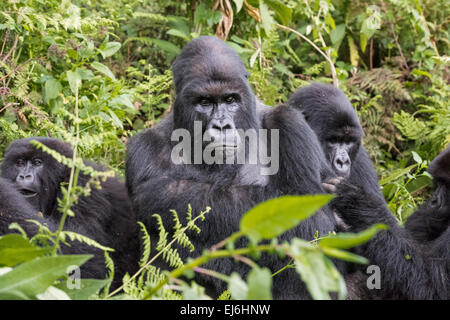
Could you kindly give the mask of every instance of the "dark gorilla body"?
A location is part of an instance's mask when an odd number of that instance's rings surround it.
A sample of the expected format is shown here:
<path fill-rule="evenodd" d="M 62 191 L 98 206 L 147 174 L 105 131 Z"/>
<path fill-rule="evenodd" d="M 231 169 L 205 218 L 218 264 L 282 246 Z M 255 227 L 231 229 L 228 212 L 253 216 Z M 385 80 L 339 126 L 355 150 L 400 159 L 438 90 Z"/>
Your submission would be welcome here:
<path fill-rule="evenodd" d="M 428 168 L 428 172 L 433 176 L 434 192 L 431 199 L 425 203 L 406 220 L 405 227 L 417 241 L 424 242 L 433 241 L 444 233 L 450 226 L 450 146 L 446 149 L 431 162 Z M 447 239 L 450 243 L 450 238 Z"/>
<path fill-rule="evenodd" d="M 356 113 L 348 99 L 342 91 L 331 84 L 314 83 L 308 86 L 298 89 L 289 99 L 288 104 L 300 109 L 304 115 L 306 120 L 317 135 L 327 158 L 336 175 L 347 178 L 350 182 L 362 187 L 367 191 L 376 195 L 381 199 L 384 199 L 378 183 L 378 178 L 368 154 L 361 142 L 363 135 L 363 131 Z"/>
<path fill-rule="evenodd" d="M 55 231 L 58 227 L 61 215 L 57 208 L 57 199 L 62 198 L 60 183 L 69 183 L 70 169 L 57 161 L 51 156 L 33 146 L 29 140 L 36 140 L 66 157 L 72 158 L 73 152 L 69 144 L 56 139 L 38 137 L 19 140 L 12 143 L 6 153 L 1 167 L 2 175 L 1 191 L 3 199 L 0 205 L 0 209 L 4 214 L 1 219 L 0 234 L 8 233 L 7 226 L 12 222 L 18 222 L 29 235 L 34 235 L 37 230 L 35 225 L 24 220 L 33 219 L 38 221 Z M 137 225 L 126 190 L 125 185 L 115 178 L 110 178 L 101 184 L 101 190 L 93 187 L 90 196 L 80 198 L 77 204 L 72 207 L 75 217 L 67 217 L 65 222 L 64 229 L 85 235 L 105 246 L 116 250 L 110 254 L 115 264 L 115 278 L 114 287 L 121 283 L 121 277 L 127 272 L 133 272 L 137 270 L 137 262 L 139 258 L 139 242 Z M 62 251 L 66 254 L 85 253 L 94 254 L 92 258 L 81 267 L 81 278 L 105 278 L 106 271 L 103 251 L 79 242 L 74 242 L 67 246 L 63 246 Z M 77 185 L 84 186 L 90 178 L 80 173 Z M 85 162 L 98 171 L 105 171 L 103 167 L 96 164 Z"/>
<path fill-rule="evenodd" d="M 38 230 L 38 226 L 25 220 L 30 219 L 36 220 L 42 223 L 44 222 L 41 215 L 25 200 L 22 194 L 16 190 L 14 184 L 7 180 L 0 177 L 0 235 L 4 235 L 12 231 L 8 227 L 13 221 L 18 223 L 32 234 L 35 234 Z"/>
<path fill-rule="evenodd" d="M 202 233 L 188 233 L 195 246 L 193 254 L 181 249 L 182 257 L 200 255 L 203 250 L 209 248 L 238 230 L 241 216 L 259 202 L 285 194 L 308 194 L 325 193 L 320 180 L 333 176 L 314 133 L 306 123 L 301 113 L 294 108 L 284 105 L 274 108 L 267 108 L 257 102 L 247 80 L 248 74 L 238 55 L 222 41 L 212 37 L 201 37 L 188 43 L 174 63 L 173 70 L 176 92 L 176 99 L 172 110 L 160 123 L 132 138 L 128 145 L 126 168 L 128 189 L 138 220 L 143 221 L 150 232 L 153 245 L 158 239 L 156 221 L 152 217 L 152 213 L 160 213 L 166 226 L 174 225 L 169 209 L 174 209 L 183 217 L 188 205 L 197 213 L 209 206 L 213 209 L 207 216 L 206 222 L 201 225 Z M 257 167 L 247 164 L 174 164 L 170 156 L 174 143 L 170 141 L 173 130 L 182 128 L 188 130 L 193 135 L 193 121 L 202 121 L 202 134 L 207 131 L 223 142 L 214 151 L 227 153 L 229 148 L 240 148 L 238 141 L 233 145 L 225 145 L 221 137 L 226 130 L 245 129 L 279 129 L 279 171 L 274 175 L 265 176 L 260 174 Z M 323 236 L 336 229 L 336 222 L 329 208 L 325 208 L 283 235 L 282 239 L 300 237 L 309 240 L 313 239 L 316 229 Z M 274 299 L 308 298 L 309 294 L 293 269 L 289 269 L 274 277 L 273 294 Z M 244 277 L 248 270 L 247 266 L 228 259 L 212 260 L 206 267 L 227 274 L 237 270 Z M 217 297 L 225 288 L 224 283 L 198 275 L 197 281 L 205 286 L 209 294 Z M 286 265 L 289 260 L 281 261 L 278 257 L 263 255 L 257 263 L 270 268 L 274 272 Z M 163 262 L 159 262 L 161 267 L 168 268 Z"/>
<path fill-rule="evenodd" d="M 367 257 L 371 263 L 380 267 L 381 277 L 381 289 L 365 292 L 367 298 L 398 299 L 450 299 L 450 151 L 449 147 L 429 165 L 429 171 L 433 176 L 435 188 L 432 198 L 419 208 L 406 222 L 406 229 L 399 226 L 384 202 L 354 185 L 347 182 L 342 182 L 336 186 L 339 197 L 332 201 L 332 207 L 350 227 L 352 232 L 358 232 L 376 223 L 384 223 L 389 226 L 388 230 L 379 232 L 375 237 L 362 247 L 363 255 Z"/>

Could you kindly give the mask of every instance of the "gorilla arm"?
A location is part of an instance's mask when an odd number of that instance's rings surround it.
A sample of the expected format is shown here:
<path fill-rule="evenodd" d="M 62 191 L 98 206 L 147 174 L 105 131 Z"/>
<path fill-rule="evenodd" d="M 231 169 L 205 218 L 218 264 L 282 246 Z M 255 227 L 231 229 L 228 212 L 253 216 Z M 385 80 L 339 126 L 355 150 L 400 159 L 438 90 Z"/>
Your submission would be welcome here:
<path fill-rule="evenodd" d="M 13 231 L 8 228 L 11 223 L 16 222 L 24 229 L 28 236 L 34 236 L 38 231 L 38 226 L 31 222 L 27 221 L 29 218 L 35 220 L 48 227 L 53 231 L 56 230 L 56 225 L 49 225 L 37 211 L 31 207 L 31 206 L 26 200 L 14 187 L 10 182 L 0 177 L 0 235 L 4 235 Z"/>
<path fill-rule="evenodd" d="M 376 223 L 383 223 L 389 226 L 388 230 L 380 232 L 366 244 L 362 246 L 362 255 L 368 258 L 371 264 L 379 266 L 381 273 L 381 289 L 379 293 L 384 298 L 417 299 L 448 299 L 449 290 L 448 286 L 449 280 L 449 252 L 443 253 L 444 247 L 448 248 L 450 234 L 449 230 L 433 242 L 422 245 L 416 242 L 410 237 L 409 232 L 400 226 L 390 212 L 383 201 L 369 195 L 361 189 L 346 182 L 341 182 L 337 187 L 338 198 L 332 201 L 331 206 L 342 218 L 344 222 L 350 226 L 351 232 L 357 232 L 365 229 Z"/>

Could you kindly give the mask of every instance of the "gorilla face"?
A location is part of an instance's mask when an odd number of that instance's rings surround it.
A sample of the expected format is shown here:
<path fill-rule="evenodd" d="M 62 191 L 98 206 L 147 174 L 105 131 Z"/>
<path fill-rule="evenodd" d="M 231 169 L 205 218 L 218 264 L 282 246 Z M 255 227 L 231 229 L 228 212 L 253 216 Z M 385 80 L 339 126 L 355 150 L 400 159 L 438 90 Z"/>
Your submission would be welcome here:
<path fill-rule="evenodd" d="M 318 83 L 314 83 L 309 86 L 297 90 L 290 98 L 288 103 L 299 108 L 303 113 L 306 120 L 317 135 L 329 162 L 334 171 L 338 176 L 347 177 L 350 175 L 352 165 L 361 146 L 361 141 L 363 134 L 362 128 L 356 113 L 345 94 L 340 90 L 332 85 Z"/>
<path fill-rule="evenodd" d="M 352 162 L 355 158 L 358 150 L 360 146 L 360 142 L 358 137 L 348 135 L 336 134 L 335 135 L 327 137 L 323 143 L 322 141 L 323 148 L 325 151 L 327 158 L 333 169 L 338 176 L 344 177 L 348 177 L 350 174 Z"/>
<path fill-rule="evenodd" d="M 173 66 L 173 72 L 177 95 L 174 105 L 174 129 L 181 128 L 187 129 L 195 138 L 194 125 L 196 121 L 201 122 L 201 136 L 203 148 L 202 152 L 207 152 L 214 157 L 218 154 L 223 156 L 225 163 L 231 163 L 226 159 L 234 159 L 242 146 L 242 142 L 237 130 L 241 129 L 245 131 L 250 128 L 257 128 L 256 113 L 256 104 L 255 97 L 248 83 L 248 74 L 238 54 L 222 41 L 214 37 L 201 37 L 192 41 L 185 47 L 177 58 Z"/>
<path fill-rule="evenodd" d="M 50 213 L 56 205 L 56 196 L 58 193 L 60 183 L 63 182 L 68 170 L 65 166 L 59 163 L 51 156 L 33 146 L 30 142 L 32 139 L 38 141 L 67 157 L 72 157 L 72 151 L 69 144 L 54 139 L 38 137 L 40 138 L 31 138 L 14 141 L 5 154 L 5 158 L 1 167 L 2 172 L 1 176 L 9 180 L 14 186 L 27 200 L 35 209 L 44 213 Z"/>
<path fill-rule="evenodd" d="M 195 113 L 196 120 L 202 122 L 203 149 L 213 156 L 219 154 L 225 159 L 235 158 L 241 145 L 241 140 L 237 130 L 242 128 L 238 118 L 242 111 L 245 107 L 242 102 L 242 98 L 238 90 L 233 90 L 228 86 L 224 86 L 220 83 L 215 85 L 215 90 L 209 90 L 209 92 L 202 92 L 198 91 L 192 94 L 192 106 Z"/>
<path fill-rule="evenodd" d="M 41 158 L 37 157 L 29 158 L 24 158 L 20 157 L 15 160 L 16 178 L 16 187 L 21 194 L 34 206 L 35 206 L 39 203 L 35 200 L 38 200 L 41 189 L 41 178 L 43 171 L 43 162 Z"/>

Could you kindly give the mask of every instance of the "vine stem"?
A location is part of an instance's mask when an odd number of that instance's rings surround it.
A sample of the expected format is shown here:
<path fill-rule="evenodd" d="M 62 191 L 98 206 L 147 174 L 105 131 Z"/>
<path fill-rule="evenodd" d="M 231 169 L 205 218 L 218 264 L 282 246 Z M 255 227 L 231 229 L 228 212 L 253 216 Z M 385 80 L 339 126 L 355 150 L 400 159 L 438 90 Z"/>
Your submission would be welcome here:
<path fill-rule="evenodd" d="M 326 59 L 330 66 L 331 71 L 333 80 L 333 84 L 337 87 L 339 86 L 339 83 L 337 75 L 336 69 L 333 62 L 329 56 L 322 50 L 312 41 L 310 39 L 299 32 L 289 27 L 280 24 L 276 24 L 276 26 L 282 29 L 286 30 L 295 34 L 307 42 Z"/>
<path fill-rule="evenodd" d="M 189 263 L 178 268 L 174 270 L 162 281 L 146 294 L 143 298 L 143 300 L 147 300 L 165 285 L 168 283 L 169 279 L 177 278 L 183 274 L 187 270 L 194 269 L 197 267 L 206 263 L 210 260 L 220 258 L 226 258 L 231 257 L 237 255 L 245 255 L 254 252 L 260 252 L 273 250 L 275 246 L 270 244 L 268 245 L 263 245 L 251 248 L 243 248 L 231 250 L 227 250 L 209 251 L 205 254 L 197 258 Z"/>
<path fill-rule="evenodd" d="M 64 208 L 62 217 L 57 231 L 55 235 L 55 244 L 53 250 L 53 255 L 56 255 L 59 247 L 59 239 L 65 223 L 68 213 L 69 208 L 70 210 L 70 200 L 73 186 L 76 186 L 80 169 L 73 166 L 71 169 L 70 173 L 68 189 L 66 196 L 66 203 Z M 78 119 L 79 114 L 78 109 L 78 86 L 75 93 L 76 102 L 75 100 L 75 121 L 76 137 L 73 150 L 74 150 L 72 160 L 75 162 L 77 158 L 77 154 L 79 139 L 79 123 Z"/>

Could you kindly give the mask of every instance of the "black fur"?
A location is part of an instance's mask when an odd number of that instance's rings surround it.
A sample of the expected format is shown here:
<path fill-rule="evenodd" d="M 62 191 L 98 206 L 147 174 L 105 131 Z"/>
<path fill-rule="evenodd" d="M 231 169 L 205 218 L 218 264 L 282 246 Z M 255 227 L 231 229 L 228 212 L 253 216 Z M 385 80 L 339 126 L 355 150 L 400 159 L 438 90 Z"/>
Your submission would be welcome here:
<path fill-rule="evenodd" d="M 307 124 L 299 111 L 287 105 L 271 108 L 264 106 L 257 101 L 247 81 L 248 74 L 238 55 L 222 41 L 212 37 L 201 37 L 188 43 L 174 63 L 173 70 L 177 96 L 172 110 L 160 123 L 129 140 L 126 163 L 127 186 L 138 220 L 143 221 L 150 232 L 153 244 L 157 242 L 158 234 L 153 213 L 162 215 L 166 227 L 173 224 L 169 209 L 174 209 L 183 217 L 189 203 L 196 214 L 209 205 L 213 208 L 201 226 L 202 232 L 188 234 L 195 244 L 195 251 L 191 253 L 181 250 L 183 257 L 200 255 L 203 250 L 209 248 L 238 230 L 240 220 L 243 214 L 259 202 L 285 194 L 307 194 L 324 193 L 320 179 L 333 176 L 314 133 Z M 249 165 L 217 165 L 191 164 L 175 165 L 171 160 L 171 132 L 177 128 L 185 128 L 192 132 L 193 120 L 201 120 L 203 129 L 207 126 L 208 118 L 195 112 L 198 96 L 205 96 L 214 101 L 225 92 L 236 93 L 236 102 L 239 106 L 233 119 L 236 128 L 280 129 L 280 165 L 278 173 L 264 178 Z M 317 229 L 322 236 L 335 229 L 335 220 L 329 209 L 325 208 L 284 235 L 281 239 L 288 239 L 294 236 L 312 240 Z M 289 269 L 274 277 L 273 297 L 277 299 L 305 298 L 309 297 L 295 270 Z M 244 275 L 248 270 L 247 266 L 230 259 L 213 260 L 205 267 L 227 274 L 236 271 Z M 277 271 L 289 261 L 264 254 L 258 263 Z M 209 294 L 216 296 L 226 288 L 222 284 L 199 276 L 197 281 L 206 286 Z M 160 260 L 159 267 L 168 268 Z"/>
<path fill-rule="evenodd" d="M 8 149 L 1 167 L 3 180 L 2 185 L 2 191 L 5 202 L 1 201 L 1 209 L 7 213 L 7 218 L 2 219 L 0 230 L 2 234 L 7 232 L 7 224 L 16 221 L 20 222 L 27 232 L 32 235 L 37 231 L 33 224 L 25 223 L 23 219 L 35 219 L 48 226 L 51 230 L 55 231 L 59 224 L 61 214 L 57 209 L 57 199 L 62 198 L 60 184 L 69 182 L 70 169 L 57 161 L 51 156 L 33 146 L 29 140 L 36 140 L 65 156 L 71 158 L 73 154 L 72 148 L 68 143 L 52 138 L 35 137 L 15 141 Z M 108 178 L 102 185 L 101 190 L 93 187 L 90 196 L 80 198 L 77 204 L 72 207 L 75 217 L 68 217 L 64 226 L 64 230 L 74 231 L 89 237 L 103 245 L 115 249 L 111 256 L 115 263 L 116 281 L 114 286 L 120 283 L 122 276 L 127 272 L 133 272 L 137 270 L 137 262 L 139 258 L 139 244 L 137 224 L 124 184 L 115 178 Z M 38 197 L 38 203 L 30 206 L 25 198 L 12 188 L 17 188 L 16 178 L 18 174 L 16 163 L 18 159 L 35 159 L 36 157 L 42 160 L 43 169 L 36 177 L 40 186 Z M 103 251 L 75 241 L 70 247 L 64 246 L 63 253 L 89 253 L 95 255 L 81 269 L 82 278 L 102 278 L 106 277 L 106 271 Z M 80 173 L 77 184 L 84 187 L 89 177 Z M 86 164 L 98 171 L 105 171 L 101 166 L 86 162 Z M 41 216 L 37 215 L 41 211 Z"/>
<path fill-rule="evenodd" d="M 31 206 L 15 188 L 11 182 L 0 177 L 0 235 L 3 235 L 12 232 L 8 227 L 13 221 L 18 223 L 27 230 L 34 234 L 38 231 L 38 226 L 25 220 L 27 219 L 33 219 L 38 221 L 43 224 L 45 224 L 45 222 L 41 215 Z"/>
<path fill-rule="evenodd" d="M 331 165 L 333 156 L 330 143 L 338 143 L 342 142 L 353 143 L 353 145 L 349 151 L 351 166 L 349 177 L 349 181 L 359 186 L 379 197 L 380 199 L 384 199 L 378 183 L 378 178 L 371 161 L 366 151 L 361 142 L 363 135 L 363 131 L 356 113 L 351 104 L 346 96 L 341 90 L 330 84 L 312 83 L 311 85 L 298 89 L 289 99 L 288 104 L 300 109 L 303 113 L 307 122 L 317 135 L 327 158 Z"/>
<path fill-rule="evenodd" d="M 362 255 L 367 257 L 371 264 L 379 265 L 381 273 L 381 290 L 366 290 L 369 298 L 396 299 L 450 299 L 450 230 L 449 217 L 450 179 L 448 179 L 448 162 L 450 153 L 448 148 L 430 164 L 430 171 L 433 175 L 436 188 L 432 198 L 407 220 L 407 229 L 400 227 L 383 201 L 347 182 L 340 183 L 337 187 L 338 198 L 333 200 L 332 207 L 350 227 L 351 232 L 361 231 L 376 223 L 384 223 L 389 226 L 389 230 L 380 232 L 370 241 L 362 247 Z M 360 286 L 366 286 L 364 282 Z"/>
<path fill-rule="evenodd" d="M 432 241 L 441 235 L 450 225 L 450 147 L 446 147 L 448 148 L 444 151 L 430 163 L 428 170 L 433 177 L 435 190 L 431 199 L 426 202 L 406 220 L 405 228 L 410 231 L 413 237 L 418 241 Z"/>

